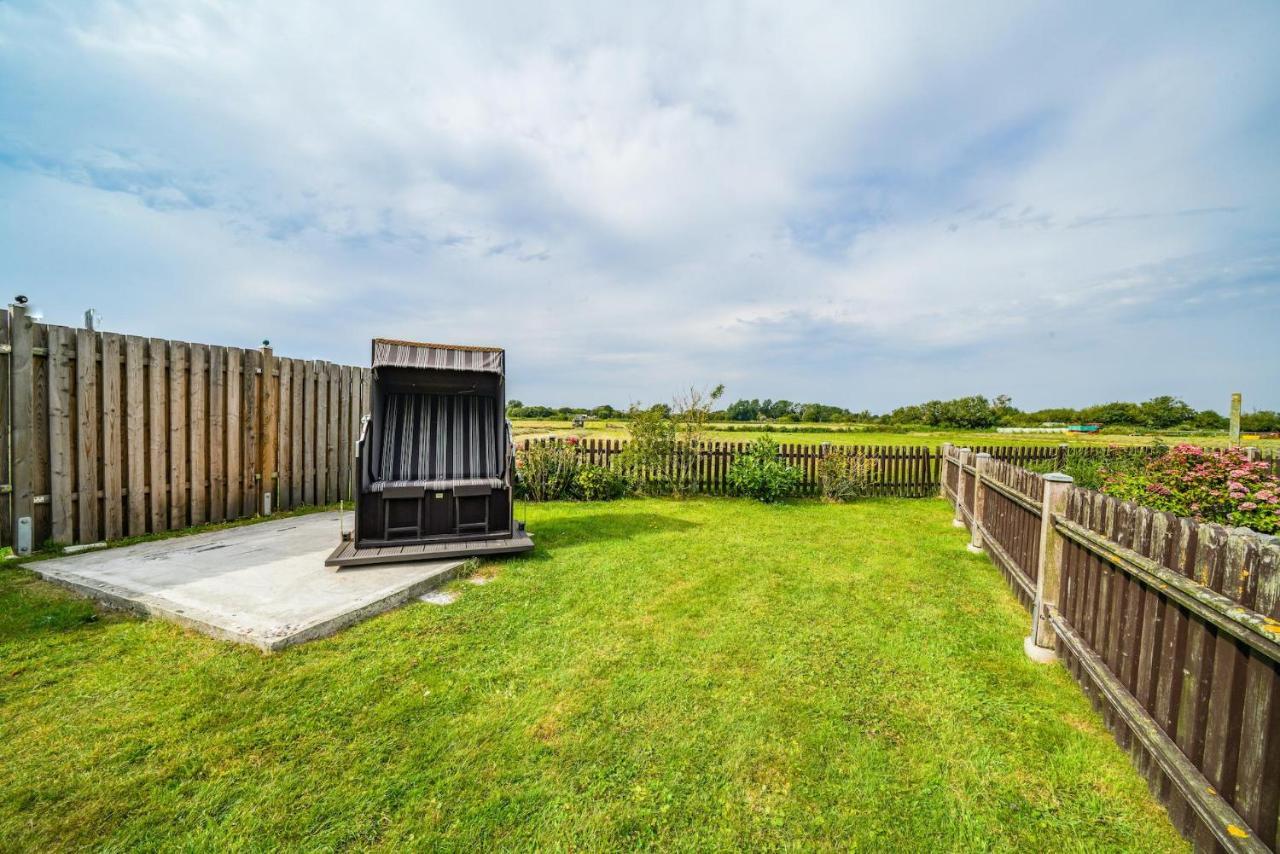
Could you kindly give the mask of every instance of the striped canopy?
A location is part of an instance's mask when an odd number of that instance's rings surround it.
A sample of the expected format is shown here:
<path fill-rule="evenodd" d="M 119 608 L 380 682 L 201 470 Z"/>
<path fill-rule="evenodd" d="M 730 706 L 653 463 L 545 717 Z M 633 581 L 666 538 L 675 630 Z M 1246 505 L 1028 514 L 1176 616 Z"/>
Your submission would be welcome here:
<path fill-rule="evenodd" d="M 505 366 L 504 351 L 500 348 L 413 342 L 384 339 L 373 339 L 372 368 L 383 366 L 466 371 L 480 371 L 504 374 Z"/>

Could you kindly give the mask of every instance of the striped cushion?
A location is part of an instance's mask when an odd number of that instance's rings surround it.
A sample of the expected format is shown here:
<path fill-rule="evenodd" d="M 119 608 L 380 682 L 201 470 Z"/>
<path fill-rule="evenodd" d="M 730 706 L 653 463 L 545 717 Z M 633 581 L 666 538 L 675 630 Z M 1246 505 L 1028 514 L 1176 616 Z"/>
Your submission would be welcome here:
<path fill-rule="evenodd" d="M 499 447 L 494 399 L 480 396 L 415 393 L 391 393 L 386 396 L 384 409 L 380 481 L 435 481 L 501 477 L 503 465 Z"/>

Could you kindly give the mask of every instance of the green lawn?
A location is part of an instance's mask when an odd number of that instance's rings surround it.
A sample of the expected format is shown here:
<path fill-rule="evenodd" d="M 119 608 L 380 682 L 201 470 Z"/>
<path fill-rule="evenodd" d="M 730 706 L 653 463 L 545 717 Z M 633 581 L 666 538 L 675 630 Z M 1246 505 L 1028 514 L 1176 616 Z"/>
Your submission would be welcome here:
<path fill-rule="evenodd" d="M 271 656 L 184 632 L 170 624 L 102 614 L 13 568 L 0 572 L 0 848 L 301 848 L 557 849 L 810 847 L 882 850 L 1167 850 L 1185 847 L 1064 669 L 1030 664 L 1020 649 L 1028 619 L 987 559 L 968 554 L 941 500 L 878 500 L 847 506 L 800 503 L 778 507 L 719 499 L 536 506 L 527 514 L 540 546 L 527 557 L 481 567 L 489 584 L 457 583 L 461 598 L 447 607 L 416 602 L 327 639 Z"/>
<path fill-rule="evenodd" d="M 1063 443 L 1074 445 L 1149 445 L 1156 439 L 1155 435 L 1046 433 L 1038 434 L 1002 434 L 994 431 L 938 430 L 889 431 L 869 426 L 818 424 L 776 424 L 766 433 L 759 424 L 713 424 L 706 434 L 708 441 L 748 442 L 766 434 L 780 443 L 817 444 L 821 443 L 892 446 L 915 445 L 937 446 L 947 441 L 959 446 L 995 445 L 999 446 L 1052 445 Z M 629 439 L 625 421 L 589 421 L 584 428 L 575 428 L 567 421 L 532 419 L 519 419 L 512 422 L 515 439 L 576 436 L 582 438 Z M 1168 444 L 1187 442 L 1203 446 L 1227 446 L 1228 436 L 1225 431 L 1217 434 L 1171 435 L 1160 437 Z M 1266 449 L 1280 449 L 1280 439 L 1248 439 L 1244 444 Z"/>

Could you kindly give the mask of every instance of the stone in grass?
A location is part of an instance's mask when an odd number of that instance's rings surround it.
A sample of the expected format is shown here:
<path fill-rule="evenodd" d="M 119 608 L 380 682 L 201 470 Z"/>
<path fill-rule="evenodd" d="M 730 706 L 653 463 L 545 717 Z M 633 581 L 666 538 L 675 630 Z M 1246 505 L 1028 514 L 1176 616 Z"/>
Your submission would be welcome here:
<path fill-rule="evenodd" d="M 457 591 L 442 589 L 437 589 L 418 597 L 421 601 L 442 606 L 451 604 L 457 600 L 460 595 Z"/>

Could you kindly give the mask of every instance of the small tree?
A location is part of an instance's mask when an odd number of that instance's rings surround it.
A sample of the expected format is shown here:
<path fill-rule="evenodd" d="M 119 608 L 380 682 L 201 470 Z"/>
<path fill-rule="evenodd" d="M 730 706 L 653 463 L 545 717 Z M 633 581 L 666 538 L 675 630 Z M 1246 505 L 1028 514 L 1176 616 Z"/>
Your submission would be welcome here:
<path fill-rule="evenodd" d="M 676 441 L 674 446 L 673 477 L 672 488 L 678 495 L 686 495 L 698 490 L 697 465 L 706 429 L 711 420 L 714 405 L 723 395 L 725 387 L 721 383 L 709 392 L 692 387 L 686 392 L 676 396 L 673 406 Z"/>
<path fill-rule="evenodd" d="M 633 403 L 628 410 L 628 429 L 630 440 L 619 457 L 620 465 L 628 478 L 634 491 L 649 494 L 662 494 L 669 491 L 671 482 L 668 472 L 668 467 L 676 446 L 677 432 L 675 423 L 670 417 L 670 408 L 664 405 L 656 405 L 645 408 Z"/>

